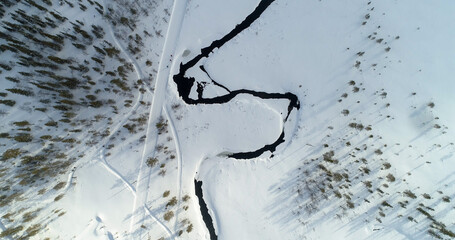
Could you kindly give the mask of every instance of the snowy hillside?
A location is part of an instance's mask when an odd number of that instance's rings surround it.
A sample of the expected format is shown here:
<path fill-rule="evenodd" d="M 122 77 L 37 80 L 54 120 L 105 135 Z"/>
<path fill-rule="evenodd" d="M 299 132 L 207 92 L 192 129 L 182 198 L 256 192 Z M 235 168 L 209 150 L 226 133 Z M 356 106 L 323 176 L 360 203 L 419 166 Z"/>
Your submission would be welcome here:
<path fill-rule="evenodd" d="M 195 0 L 189 1 L 133 0 L 4 0 L 0 5 L 1 28 L 0 35 L 0 149 L 0 238 L 9 239 L 365 239 L 455 239 L 455 132 L 455 68 L 454 21 L 455 3 L 448 1 L 404 1 L 252 0 Z"/>

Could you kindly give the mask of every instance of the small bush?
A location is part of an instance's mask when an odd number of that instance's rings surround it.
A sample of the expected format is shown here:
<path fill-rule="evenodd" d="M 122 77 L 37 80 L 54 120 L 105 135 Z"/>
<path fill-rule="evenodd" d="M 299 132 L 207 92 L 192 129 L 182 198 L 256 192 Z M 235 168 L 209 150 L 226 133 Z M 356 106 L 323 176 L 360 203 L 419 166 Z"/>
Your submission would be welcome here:
<path fill-rule="evenodd" d="M 149 167 L 153 167 L 158 163 L 158 159 L 154 157 L 149 157 L 146 162 L 147 166 Z"/>
<path fill-rule="evenodd" d="M 438 224 L 440 225 L 436 227 L 440 232 L 441 233 L 452 238 L 452 239 L 455 238 L 455 233 L 447 229 L 445 225 L 441 223 L 442 224 Z M 434 224 L 436 224 L 435 222 Z"/>
<path fill-rule="evenodd" d="M 181 199 L 185 202 L 187 202 L 190 198 L 190 196 L 188 195 L 186 195 Z"/>
<path fill-rule="evenodd" d="M 11 107 L 15 105 L 16 102 L 13 100 L 0 100 L 0 104 L 3 104 Z"/>
<path fill-rule="evenodd" d="M 341 113 L 345 116 L 349 115 L 350 111 L 349 113 L 349 110 L 345 109 L 344 110 L 343 109 Z"/>
<path fill-rule="evenodd" d="M 403 193 L 404 195 L 410 198 L 414 199 L 418 198 L 417 197 L 414 193 L 409 190 L 405 190 Z"/>
<path fill-rule="evenodd" d="M 173 206 L 175 206 L 177 204 L 177 200 L 176 197 L 173 197 L 171 200 L 170 199 L 166 205 L 166 207 Z"/>
<path fill-rule="evenodd" d="M 30 125 L 31 124 L 27 121 L 22 121 L 18 122 L 14 122 L 14 125 L 19 126 L 21 127 Z"/>
<path fill-rule="evenodd" d="M 323 154 L 323 159 L 324 161 L 336 164 L 338 163 L 338 160 L 337 160 L 333 158 L 335 154 L 334 151 L 330 151 Z"/>
<path fill-rule="evenodd" d="M 174 217 L 174 213 L 173 211 L 169 211 L 165 213 L 163 218 L 165 219 L 163 220 L 169 221 Z"/>
<path fill-rule="evenodd" d="M 110 82 L 118 87 L 124 91 L 128 91 L 127 92 L 131 90 L 126 83 L 117 78 L 118 79 L 114 79 L 110 81 Z"/>
<path fill-rule="evenodd" d="M 57 105 L 53 106 L 55 109 L 63 111 L 67 111 L 71 110 L 71 107 L 63 105 Z"/>
<path fill-rule="evenodd" d="M 52 136 L 50 135 L 44 135 L 40 137 L 40 138 L 44 140 L 48 140 L 52 139 Z"/>
<path fill-rule="evenodd" d="M 433 216 L 423 209 L 419 207 L 415 209 L 424 215 L 431 220 L 434 220 Z"/>
<path fill-rule="evenodd" d="M 437 239 L 444 239 L 442 237 L 433 230 L 431 229 L 429 229 L 428 232 L 428 234 Z"/>
<path fill-rule="evenodd" d="M 164 192 L 163 195 L 164 198 L 169 196 L 170 195 L 170 191 L 168 190 Z"/>
<path fill-rule="evenodd" d="M 13 138 L 18 142 L 30 142 L 34 139 L 33 138 L 30 134 L 20 134 L 18 135 L 17 135 Z"/>
<path fill-rule="evenodd" d="M 70 138 L 62 140 L 62 142 L 67 143 L 75 143 L 76 141 L 77 140 L 73 138 Z"/>
<path fill-rule="evenodd" d="M 8 228 L 1 233 L 0 236 L 2 238 L 9 236 L 13 236 L 19 232 L 23 230 L 24 227 L 22 226 L 16 226 L 18 227 Z"/>
<path fill-rule="evenodd" d="M 28 212 L 24 214 L 22 218 L 24 223 L 26 222 L 30 222 L 32 220 L 37 217 L 37 211 L 31 211 L 33 212 Z"/>
<path fill-rule="evenodd" d="M 133 134 L 136 133 L 136 129 L 134 128 L 136 128 L 136 124 L 126 124 L 122 126 L 127 129 L 128 129 L 129 133 Z"/>
<path fill-rule="evenodd" d="M 349 123 L 348 126 L 352 128 L 354 128 L 360 131 L 364 129 L 364 128 L 363 124 L 357 123 L 351 122 L 353 123 Z"/>
<path fill-rule="evenodd" d="M 40 155 L 28 156 L 24 156 L 20 159 L 22 159 L 21 164 L 29 164 L 33 165 L 44 162 L 48 160 L 48 155 L 42 154 L 38 154 Z"/>
<path fill-rule="evenodd" d="M 425 193 L 424 192 L 423 197 L 426 199 L 431 199 L 431 196 L 429 194 Z"/>
<path fill-rule="evenodd" d="M 389 169 L 391 166 L 391 164 L 387 162 L 383 164 L 383 165 L 385 169 Z"/>
<path fill-rule="evenodd" d="M 66 184 L 65 182 L 60 182 L 53 187 L 54 190 L 58 190 L 64 187 Z"/>
<path fill-rule="evenodd" d="M 381 205 L 387 207 L 393 208 L 387 201 L 383 201 Z"/>
<path fill-rule="evenodd" d="M 43 229 L 41 225 L 39 224 L 35 224 L 26 229 L 27 235 L 28 238 L 34 236 L 42 229 Z"/>
<path fill-rule="evenodd" d="M 172 104 L 171 108 L 174 110 L 176 110 L 180 108 L 181 106 L 181 104 L 177 103 L 173 103 L 175 104 Z"/>
<path fill-rule="evenodd" d="M 62 194 L 58 195 L 58 196 L 54 198 L 54 201 L 58 201 L 64 197 L 64 194 Z"/>
<path fill-rule="evenodd" d="M 158 134 L 161 134 L 167 131 L 167 125 L 168 127 L 166 120 L 165 122 L 164 118 L 160 117 L 158 123 L 156 123 L 156 127 L 158 131 Z"/>
<path fill-rule="evenodd" d="M 20 149 L 18 148 L 14 148 L 16 149 L 9 149 L 4 152 L 2 156 L 2 160 L 7 160 L 9 159 L 18 157 L 21 153 Z"/>
<path fill-rule="evenodd" d="M 58 126 L 58 122 L 52 121 L 47 121 L 49 122 L 45 123 L 45 126 L 49 126 L 56 127 Z"/>
<path fill-rule="evenodd" d="M 189 233 L 193 230 L 193 224 L 189 224 L 187 227 L 186 231 Z"/>
<path fill-rule="evenodd" d="M 46 188 L 43 188 L 38 191 L 38 195 L 44 195 L 42 194 L 46 193 Z"/>
<path fill-rule="evenodd" d="M 334 173 L 333 175 L 334 179 L 336 182 L 340 182 L 343 178 L 343 176 L 339 173 Z"/>
<path fill-rule="evenodd" d="M 94 101 L 98 98 L 96 96 L 92 95 L 86 95 L 85 97 L 91 101 Z"/>
<path fill-rule="evenodd" d="M 99 108 L 103 106 L 103 102 L 98 100 L 96 101 L 89 102 L 91 103 L 89 105 L 94 108 Z"/>
<path fill-rule="evenodd" d="M 13 88 L 11 89 L 5 89 L 8 91 L 12 93 L 13 93 L 26 96 L 34 96 L 34 93 L 30 91 L 21 89 Z"/>
<path fill-rule="evenodd" d="M 104 48 L 104 50 L 107 54 L 110 57 L 114 57 L 112 56 L 116 55 L 120 54 L 120 50 L 114 47 L 110 47 L 112 48 Z"/>
<path fill-rule="evenodd" d="M 394 176 L 393 175 L 389 173 L 386 177 L 389 182 L 394 182 L 396 180 Z"/>
<path fill-rule="evenodd" d="M 0 133 L 0 138 L 8 138 L 9 137 L 9 133 L 3 132 L 5 133 Z"/>

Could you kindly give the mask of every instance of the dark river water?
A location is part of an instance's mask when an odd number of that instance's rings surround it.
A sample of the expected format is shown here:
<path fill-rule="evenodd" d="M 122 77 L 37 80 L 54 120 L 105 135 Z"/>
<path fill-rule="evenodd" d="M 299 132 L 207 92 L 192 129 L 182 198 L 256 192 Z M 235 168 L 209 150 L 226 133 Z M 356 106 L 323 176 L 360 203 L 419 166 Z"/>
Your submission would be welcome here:
<path fill-rule="evenodd" d="M 273 93 L 257 91 L 246 89 L 241 89 L 231 90 L 212 79 L 205 69 L 201 60 L 208 57 L 216 48 L 220 48 L 227 42 L 231 40 L 241 32 L 249 27 L 254 21 L 258 19 L 261 15 L 275 0 L 262 0 L 254 10 L 239 24 L 232 30 L 220 39 L 214 41 L 207 47 L 201 49 L 199 54 L 192 59 L 185 63 L 180 63 L 179 72 L 173 76 L 173 78 L 180 96 L 186 104 L 220 104 L 227 103 L 240 94 L 246 94 L 263 99 L 289 99 L 289 104 L 287 110 L 287 114 L 284 120 L 286 122 L 292 110 L 300 108 L 300 104 L 297 96 L 290 92 L 282 93 Z M 229 93 L 215 97 L 207 98 L 203 97 L 205 82 L 199 81 L 193 77 L 186 76 L 187 71 L 195 67 L 199 67 L 211 80 L 214 85 L 222 88 Z M 281 134 L 273 143 L 267 144 L 261 148 L 253 151 L 233 153 L 228 157 L 239 159 L 249 159 L 258 157 L 263 153 L 267 151 L 273 153 L 278 145 L 285 142 L 284 126 Z M 203 198 L 202 189 L 202 181 L 194 180 L 195 188 L 195 192 L 198 198 L 202 216 L 205 223 L 209 231 L 212 240 L 217 239 L 212 219 L 210 215 L 206 204 Z M 190 98 L 190 94 L 193 87 L 196 87 L 196 91 L 198 95 L 196 99 Z"/>

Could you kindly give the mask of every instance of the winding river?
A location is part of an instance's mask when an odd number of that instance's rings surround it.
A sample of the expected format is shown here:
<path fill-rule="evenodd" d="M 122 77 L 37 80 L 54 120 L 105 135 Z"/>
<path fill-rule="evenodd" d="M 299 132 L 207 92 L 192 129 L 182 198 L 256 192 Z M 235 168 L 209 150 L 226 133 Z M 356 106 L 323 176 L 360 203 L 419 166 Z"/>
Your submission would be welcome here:
<path fill-rule="evenodd" d="M 215 81 L 208 73 L 205 69 L 204 64 L 199 62 L 204 58 L 207 59 L 214 49 L 222 47 L 227 42 L 231 40 L 241 32 L 249 27 L 254 21 L 258 19 L 261 15 L 275 0 L 261 0 L 257 7 L 239 24 L 227 34 L 220 39 L 213 41 L 208 47 L 202 48 L 200 54 L 196 56 L 192 59 L 185 63 L 180 63 L 179 72 L 172 77 L 177 87 L 178 93 L 186 104 L 220 104 L 227 103 L 240 94 L 248 94 L 263 99 L 288 99 L 289 103 L 286 116 L 283 120 L 286 122 L 292 110 L 301 108 L 298 98 L 295 94 L 289 92 L 283 93 L 272 93 L 243 89 L 231 90 Z M 186 76 L 187 71 L 197 66 L 211 79 L 214 85 L 222 88 L 229 93 L 211 98 L 204 98 L 203 95 L 205 85 L 204 82 L 198 82 L 195 78 Z M 266 145 L 259 149 L 253 151 L 233 153 L 227 156 L 236 159 L 250 159 L 258 157 L 266 151 L 273 153 L 278 145 L 285 142 L 284 126 L 281 133 L 275 142 Z M 210 215 L 206 204 L 203 198 L 202 189 L 202 181 L 194 180 L 195 188 L 195 192 L 198 198 L 201 212 L 204 221 L 210 234 L 211 240 L 217 239 L 212 219 Z M 190 93 L 196 82 L 197 99 L 190 98 Z"/>

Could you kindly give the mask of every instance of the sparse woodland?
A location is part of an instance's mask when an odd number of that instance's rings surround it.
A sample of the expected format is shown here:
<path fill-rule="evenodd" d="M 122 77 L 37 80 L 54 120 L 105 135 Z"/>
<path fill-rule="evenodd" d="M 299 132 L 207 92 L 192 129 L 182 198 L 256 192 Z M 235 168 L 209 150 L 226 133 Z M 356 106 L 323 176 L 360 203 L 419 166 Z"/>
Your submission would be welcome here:
<path fill-rule="evenodd" d="M 66 196 L 66 191 L 78 182 L 72 175 L 80 159 L 97 157 L 95 153 L 105 143 L 108 150 L 104 155 L 108 157 L 115 148 L 116 142 L 128 139 L 129 144 L 139 144 L 144 141 L 144 130 L 146 126 L 154 80 L 156 76 L 163 35 L 169 16 L 167 6 L 160 1 L 152 0 L 127 1 L 75 0 L 52 1 L 48 0 L 5 0 L 0 3 L 0 82 L 0 113 L 3 123 L 0 129 L 0 179 L 0 196 L 1 222 L 7 229 L 1 233 L 1 238 L 28 239 L 34 236 L 45 236 L 46 224 L 65 214 L 65 210 L 54 208 L 53 204 Z M 155 168 L 164 176 L 166 172 L 164 157 Z M 171 159 L 175 158 L 164 144 L 161 150 Z M 144 25 L 143 18 L 153 20 L 154 24 Z M 167 132 L 163 123 L 159 132 Z M 145 68 L 136 69 L 138 62 Z"/>

